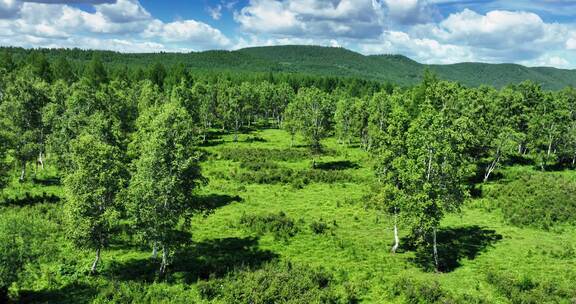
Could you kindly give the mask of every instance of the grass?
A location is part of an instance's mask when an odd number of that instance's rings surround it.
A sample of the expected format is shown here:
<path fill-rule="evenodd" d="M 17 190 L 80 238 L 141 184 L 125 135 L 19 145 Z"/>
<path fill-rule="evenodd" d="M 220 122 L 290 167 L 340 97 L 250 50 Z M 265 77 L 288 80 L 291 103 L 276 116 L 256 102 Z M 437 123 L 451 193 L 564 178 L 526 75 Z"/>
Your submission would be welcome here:
<path fill-rule="evenodd" d="M 245 267 L 260 268 L 274 260 L 312 267 L 321 267 L 333 275 L 337 290 L 345 292 L 353 291 L 362 303 L 401 303 L 413 301 L 413 295 L 404 293 L 409 287 L 395 288 L 401 282 L 433 282 L 430 288 L 438 288 L 460 303 L 515 303 L 513 299 L 488 280 L 489 273 L 507 274 L 552 282 L 574 288 L 569 282 L 576 282 L 576 228 L 568 226 L 551 231 L 511 226 L 505 222 L 499 209 L 493 207 L 490 199 L 479 197 L 468 202 L 461 213 L 447 216 L 441 227 L 451 238 L 445 249 L 455 266 L 443 273 L 426 272 L 418 262 L 418 252 L 406 249 L 395 255 L 390 253 L 392 242 L 391 218 L 364 208 L 363 197 L 369 193 L 372 170 L 368 155 L 362 150 L 340 145 L 332 137 L 324 142 L 329 152 L 315 160 L 320 164 L 327 164 L 317 169 L 351 174 L 356 182 L 311 183 L 300 188 L 289 184 L 264 184 L 242 183 L 227 177 L 231 170 L 243 170 L 239 161 L 210 157 L 203 163 L 203 169 L 210 182 L 200 193 L 208 197 L 217 209 L 211 215 L 194 217 L 192 226 L 193 244 L 181 249 L 173 262 L 168 280 L 155 282 L 156 262 L 150 260 L 150 249 L 141 246 L 125 231 L 104 254 L 99 277 L 86 276 L 93 253 L 73 249 L 63 235 L 54 235 L 52 241 L 60 250 L 28 268 L 10 292 L 26 303 L 49 303 L 120 302 L 137 299 L 142 302 L 205 303 L 197 287 L 198 281 L 222 278 L 236 269 Z M 241 135 L 236 144 L 228 134 L 214 140 L 222 143 L 203 148 L 214 155 L 223 149 L 270 149 L 281 150 L 290 148 L 290 136 L 283 131 L 270 129 Z M 279 239 L 272 233 L 260 233 L 237 225 L 243 216 L 263 216 L 282 213 L 291 218 L 299 227 L 289 240 Z M 62 188 L 57 182 L 29 183 L 19 184 L 15 181 L 4 195 L 15 201 L 46 194 L 62 197 Z M 0 203 L 0 208 L 17 208 L 23 213 L 41 212 L 46 208 L 53 209 L 48 218 L 57 223 L 62 201 L 35 203 L 46 206 L 41 208 L 33 204 Z M 271 161 L 294 170 L 310 170 L 312 158 L 303 157 L 297 160 Z M 484 186 L 488 188 L 532 169 L 528 167 L 512 167 L 501 171 L 504 178 Z M 38 176 L 41 181 L 56 181 L 56 172 L 49 168 Z M 329 227 L 326 233 L 314 233 L 311 224 L 324 221 Z M 426 293 L 425 288 L 417 287 L 414 292 Z M 575 303 L 568 294 L 564 303 Z M 576 174 L 571 171 L 550 174 Z M 401 236 L 406 237 L 407 231 L 401 229 Z"/>

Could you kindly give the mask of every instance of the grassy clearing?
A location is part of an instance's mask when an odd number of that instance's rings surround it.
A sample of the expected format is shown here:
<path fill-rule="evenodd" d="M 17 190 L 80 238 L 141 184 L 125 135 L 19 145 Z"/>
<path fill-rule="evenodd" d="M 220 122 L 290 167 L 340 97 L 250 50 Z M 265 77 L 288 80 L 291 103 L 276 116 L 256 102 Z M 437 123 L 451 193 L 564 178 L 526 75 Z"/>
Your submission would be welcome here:
<path fill-rule="evenodd" d="M 193 244 L 180 249 L 172 263 L 169 278 L 162 282 L 154 282 L 157 263 L 150 259 L 150 248 L 142 248 L 125 230 L 113 243 L 111 249 L 104 252 L 99 277 L 89 277 L 87 273 L 93 253 L 73 250 L 62 233 L 53 234 L 49 242 L 54 249 L 46 254 L 37 265 L 30 266 L 11 290 L 13 297 L 20 296 L 25 303 L 142 302 L 189 303 L 226 302 L 226 297 L 236 295 L 239 290 L 214 291 L 210 282 L 225 280 L 223 284 L 230 289 L 248 288 L 242 280 L 268 278 L 274 282 L 282 277 L 307 273 L 306 266 L 329 280 L 329 289 L 318 291 L 302 288 L 301 300 L 317 294 L 342 302 L 387 303 L 422 302 L 475 303 L 536 303 L 547 290 L 557 295 L 546 299 L 551 303 L 574 303 L 576 299 L 576 228 L 566 225 L 549 231 L 512 226 L 506 222 L 500 210 L 490 198 L 481 197 L 471 200 L 460 214 L 449 215 L 441 225 L 448 241 L 440 246 L 440 254 L 452 265 L 449 272 L 438 274 L 424 271 L 422 257 L 417 251 L 406 249 L 395 255 L 389 253 L 392 242 L 391 218 L 364 208 L 363 198 L 370 190 L 372 171 L 368 155 L 360 149 L 341 146 L 332 137 L 325 142 L 328 153 L 316 157 L 317 170 L 349 175 L 353 181 L 320 182 L 316 180 L 297 187 L 290 183 L 242 183 L 231 177 L 234 172 L 261 169 L 246 165 L 230 151 L 240 148 L 251 162 L 263 162 L 299 172 L 312 169 L 313 158 L 304 147 L 290 148 L 290 137 L 282 130 L 265 130 L 240 136 L 237 144 L 228 135 L 215 139 L 219 144 L 204 147 L 210 154 L 202 167 L 210 182 L 200 193 L 217 208 L 211 215 L 195 217 L 192 224 Z M 39 214 L 58 226 L 61 221 L 61 200 L 46 202 L 42 197 L 63 196 L 55 171 L 50 168 L 38 175 L 39 182 L 19 184 L 15 181 L 4 194 L 6 198 L 0 205 L 0 215 L 9 209 L 22 214 Z M 502 171 L 503 178 L 485 186 L 484 192 L 533 169 L 528 167 L 514 167 Z M 239 224 L 243 218 L 257 223 L 254 230 Z M 553 282 L 558 290 L 527 282 Z M 275 229 L 288 229 L 289 237 L 277 237 Z M 323 283 L 313 276 L 304 279 L 312 285 Z M 574 176 L 574 172 L 566 171 L 559 173 L 546 173 Z M 272 157 L 266 158 L 266 148 L 274 151 Z M 265 272 L 275 267 L 270 263 L 280 263 L 277 270 Z M 258 157 L 250 157 L 250 151 L 256 151 Z M 287 157 L 283 153 L 287 148 L 291 151 Z M 286 263 L 295 265 L 292 270 Z M 204 293 L 217 294 L 208 297 Z"/>

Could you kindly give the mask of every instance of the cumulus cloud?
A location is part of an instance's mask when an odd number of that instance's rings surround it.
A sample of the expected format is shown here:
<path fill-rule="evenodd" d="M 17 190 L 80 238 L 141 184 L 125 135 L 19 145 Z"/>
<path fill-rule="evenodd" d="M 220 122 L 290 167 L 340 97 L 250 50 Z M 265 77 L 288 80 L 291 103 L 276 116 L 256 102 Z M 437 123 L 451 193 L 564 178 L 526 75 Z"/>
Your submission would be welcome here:
<path fill-rule="evenodd" d="M 445 44 L 433 39 L 427 38 L 420 38 L 412 37 L 407 33 L 399 31 L 385 31 L 378 40 L 360 44 L 359 47 L 363 53 L 372 54 L 402 54 L 423 63 L 436 63 L 449 64 L 459 62 L 475 61 L 477 58 L 469 48 L 453 44 Z"/>
<path fill-rule="evenodd" d="M 158 20 L 154 20 L 143 34 L 144 37 L 151 38 L 158 38 L 164 41 L 171 42 L 188 42 L 201 48 L 199 49 L 224 47 L 228 46 L 230 43 L 229 39 L 223 35 L 220 31 L 204 23 L 191 20 L 181 21 L 177 21 L 169 23 L 164 23 Z"/>
<path fill-rule="evenodd" d="M 439 33 L 444 39 L 454 41 L 459 40 L 469 45 L 482 46 L 490 46 L 494 48 L 502 48 L 523 45 L 540 38 L 544 35 L 546 26 L 542 19 L 537 15 L 533 13 L 504 11 L 490 11 L 485 15 L 481 15 L 468 9 L 459 13 L 453 14 L 439 24 L 440 31 Z"/>
<path fill-rule="evenodd" d="M 98 5 L 96 7 L 97 12 L 101 14 L 111 22 L 116 23 L 127 23 L 137 21 L 148 20 L 152 18 L 151 14 L 143 8 L 137 0 L 117 0 L 115 3 Z"/>
<path fill-rule="evenodd" d="M 95 4 L 93 13 L 65 4 L 79 1 L 45 1 L 9 2 L 15 0 L 0 0 L 2 14 L 7 15 L 8 9 L 13 7 L 11 14 L 12 19 L 0 19 L 0 44 L 5 45 L 15 45 L 29 47 L 74 47 L 108 49 L 136 52 L 164 51 L 170 49 L 177 51 L 193 49 L 198 50 L 209 48 L 224 48 L 231 42 L 218 30 L 204 23 L 193 20 L 185 20 L 166 23 L 154 18 L 137 0 L 90 1 Z"/>
<path fill-rule="evenodd" d="M 234 14 L 234 18 L 244 30 L 257 33 L 262 33 L 286 35 L 305 35 L 319 37 L 345 37 L 360 38 L 377 36 L 381 33 L 383 17 L 382 7 L 380 1 L 374 0 L 349 0 L 331 1 L 309 0 L 250 0 L 249 4 Z"/>
<path fill-rule="evenodd" d="M 440 15 L 437 10 L 425 0 L 383 0 L 386 7 L 387 17 L 394 22 L 397 22 L 401 24 L 417 24 L 429 22 Z"/>

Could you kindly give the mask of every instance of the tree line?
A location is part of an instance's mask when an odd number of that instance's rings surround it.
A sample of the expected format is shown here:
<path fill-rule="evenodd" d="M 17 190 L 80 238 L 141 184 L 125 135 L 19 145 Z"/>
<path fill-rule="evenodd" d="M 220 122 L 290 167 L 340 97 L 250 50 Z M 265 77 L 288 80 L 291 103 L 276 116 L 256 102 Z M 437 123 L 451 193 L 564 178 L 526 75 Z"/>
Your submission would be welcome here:
<path fill-rule="evenodd" d="M 271 74 L 262 79 L 257 77 L 243 81 L 226 74 L 196 74 L 177 66 L 168 69 L 160 64 L 151 67 L 143 79 L 135 79 L 121 73 L 112 73 L 97 56 L 83 66 L 79 75 L 64 58 L 53 63 L 33 52 L 28 58 L 17 63 L 5 54 L 0 62 L 0 184 L 5 187 L 10 178 L 16 178 L 22 182 L 30 178 L 30 165 L 37 173 L 49 160 L 58 168 L 63 178 L 66 195 L 65 210 L 69 237 L 77 247 L 93 250 L 95 255 L 90 272 L 96 273 L 101 251 L 105 249 L 122 221 L 127 221 L 142 244 L 150 246 L 154 258 L 161 253 L 159 275 L 163 275 L 178 244 L 187 240 L 192 215 L 209 211 L 196 196 L 196 190 L 207 182 L 201 171 L 202 147 L 213 130 L 220 130 L 237 135 L 246 128 L 284 128 L 293 138 L 299 133 L 316 154 L 322 153 L 322 140 L 334 134 L 342 144 L 358 145 L 372 155 L 377 183 L 374 198 L 375 206 L 394 217 L 394 252 L 398 247 L 398 225 L 405 223 L 419 241 L 433 244 L 433 256 L 438 267 L 436 232 L 444 214 L 459 210 L 469 193 L 469 181 L 478 171 L 485 182 L 499 166 L 519 158 L 533 160 L 542 171 L 553 165 L 575 166 L 576 158 L 576 90 L 546 91 L 535 83 L 527 82 L 497 90 L 490 87 L 468 88 L 453 82 L 442 81 L 427 72 L 422 83 L 412 88 L 393 87 L 344 78 L 327 85 L 326 79 L 278 78 Z"/>

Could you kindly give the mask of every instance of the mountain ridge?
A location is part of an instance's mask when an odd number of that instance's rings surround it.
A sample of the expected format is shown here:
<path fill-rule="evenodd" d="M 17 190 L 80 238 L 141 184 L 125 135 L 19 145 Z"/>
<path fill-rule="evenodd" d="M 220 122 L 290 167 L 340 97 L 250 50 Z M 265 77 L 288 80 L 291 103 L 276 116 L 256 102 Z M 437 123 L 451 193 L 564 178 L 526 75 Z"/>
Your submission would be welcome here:
<path fill-rule="evenodd" d="M 127 65 L 145 67 L 157 62 L 169 65 L 183 64 L 187 68 L 204 71 L 218 71 L 272 73 L 295 73 L 316 76 L 356 78 L 392 83 L 403 86 L 411 86 L 421 81 L 424 70 L 429 69 L 437 74 L 439 78 L 454 81 L 473 87 L 488 85 L 500 88 L 509 84 L 515 84 L 527 80 L 531 80 L 540 84 L 547 89 L 561 89 L 568 86 L 576 86 L 576 70 L 561 69 L 550 67 L 529 67 L 512 63 L 490 63 L 468 62 L 443 65 L 439 64 L 423 64 L 403 55 L 395 54 L 365 55 L 340 47 L 333 47 L 302 45 L 285 45 L 281 46 L 270 46 L 252 47 L 235 50 L 214 50 L 185 53 L 122 53 L 111 51 L 105 51 L 70 49 L 46 49 L 0 48 L 9 51 L 23 58 L 27 53 L 37 51 L 46 54 L 48 58 L 64 57 L 78 64 L 87 61 L 96 53 L 106 62 L 118 65 Z"/>

